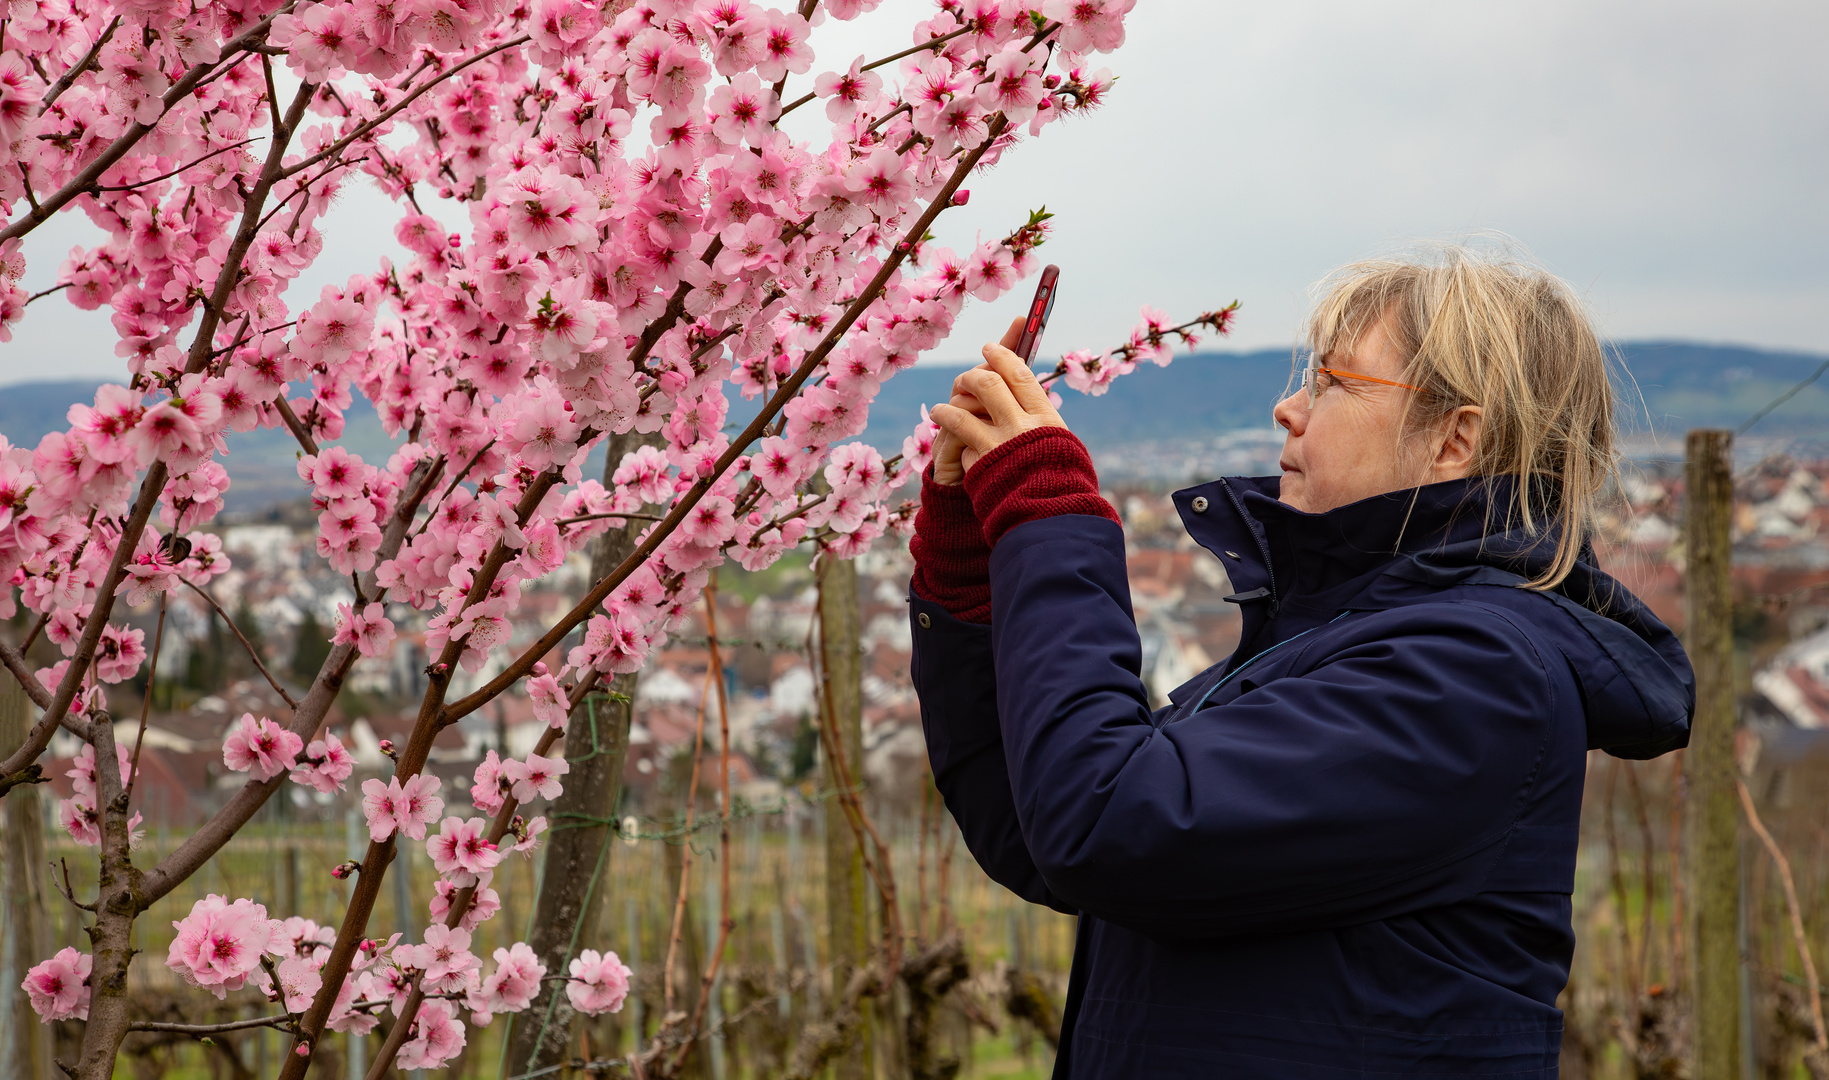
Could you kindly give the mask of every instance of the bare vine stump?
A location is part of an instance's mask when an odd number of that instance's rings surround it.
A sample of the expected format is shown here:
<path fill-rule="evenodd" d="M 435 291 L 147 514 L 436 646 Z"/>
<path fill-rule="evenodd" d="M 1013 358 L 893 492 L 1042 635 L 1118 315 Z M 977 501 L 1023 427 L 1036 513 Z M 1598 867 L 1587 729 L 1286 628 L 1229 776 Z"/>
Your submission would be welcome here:
<path fill-rule="evenodd" d="M 25 1080 L 57 1080 L 60 1076 L 52 1062 L 52 1027 L 40 1022 L 20 988 L 27 969 L 53 954 L 44 883 L 45 854 L 43 797 L 36 785 L 19 787 L 0 800 L 0 873 L 6 883 L 3 907 L 4 925 L 0 929 L 0 990 L 8 995 L 10 1003 L 0 1010 L 0 1074 Z M 10 676 L 0 678 L 0 752 L 10 753 L 23 743 L 35 712 L 22 687 Z"/>

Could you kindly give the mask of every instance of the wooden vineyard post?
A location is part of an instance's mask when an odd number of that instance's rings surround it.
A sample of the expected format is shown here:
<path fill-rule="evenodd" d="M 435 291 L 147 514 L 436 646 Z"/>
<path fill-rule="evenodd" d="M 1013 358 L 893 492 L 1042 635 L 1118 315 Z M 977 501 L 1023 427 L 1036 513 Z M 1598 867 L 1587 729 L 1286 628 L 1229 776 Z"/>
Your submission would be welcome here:
<path fill-rule="evenodd" d="M 614 836 L 608 822 L 614 819 L 620 801 L 637 673 L 617 675 L 607 683 L 608 694 L 590 693 L 569 716 L 563 745 L 569 768 L 561 794 L 551 807 L 544 865 L 529 944 L 551 976 L 567 974 L 569 962 L 585 947 L 605 951 L 600 919 L 612 893 L 609 860 Z M 527 1010 L 511 1017 L 506 1076 L 544 1069 L 569 1057 L 576 1015 L 560 981 L 545 982 Z M 593 550 L 591 581 L 601 580 L 636 548 L 639 523 L 632 522 L 601 537 Z M 624 455 L 643 445 L 658 445 L 656 436 L 632 433 L 612 436 L 607 442 L 604 483 L 607 488 Z"/>
<path fill-rule="evenodd" d="M 23 786 L 0 802 L 0 871 L 6 883 L 0 941 L 0 990 L 8 995 L 0 1021 L 0 1075 L 28 1080 L 50 1080 L 61 1075 L 52 1064 L 52 1027 L 41 1022 L 19 987 L 28 969 L 53 954 L 44 883 L 45 853 L 42 796 L 36 786 Z M 11 676 L 0 676 L 0 754 L 12 752 L 23 743 L 35 716 L 24 689 Z"/>
<path fill-rule="evenodd" d="M 853 561 L 820 556 L 819 607 L 823 702 L 831 715 L 823 717 L 840 747 L 852 784 L 862 783 L 862 665 L 857 571 Z M 864 855 L 838 797 L 826 800 L 826 883 L 833 994 L 841 995 L 853 972 L 867 961 L 869 942 L 867 887 Z M 871 1058 L 874 1039 L 869 1008 L 865 1008 L 858 1040 L 833 1062 L 835 1080 L 868 1080 L 874 1073 Z M 823 784 L 834 792 L 845 786 L 835 762 L 827 755 Z"/>
<path fill-rule="evenodd" d="M 1732 496 L 1731 431 L 1703 429 L 1690 431 L 1687 438 L 1685 552 L 1685 644 L 1696 676 L 1697 702 L 1685 766 L 1687 777 L 1687 873 L 1691 912 L 1689 944 L 1694 1076 L 1700 1080 L 1730 1080 L 1741 1072 L 1740 959 L 1737 941 L 1739 882 L 1734 747 L 1734 680 L 1730 581 Z"/>

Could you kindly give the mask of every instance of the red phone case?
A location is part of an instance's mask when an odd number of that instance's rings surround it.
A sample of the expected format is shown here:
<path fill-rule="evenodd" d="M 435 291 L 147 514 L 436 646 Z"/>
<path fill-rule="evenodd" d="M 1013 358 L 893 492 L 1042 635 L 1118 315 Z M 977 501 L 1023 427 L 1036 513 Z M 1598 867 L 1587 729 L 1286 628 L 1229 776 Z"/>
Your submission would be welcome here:
<path fill-rule="evenodd" d="M 1043 270 L 1015 351 L 1026 363 L 1030 363 L 1039 345 L 1057 295 L 1059 271 L 1058 265 L 1049 264 Z"/>

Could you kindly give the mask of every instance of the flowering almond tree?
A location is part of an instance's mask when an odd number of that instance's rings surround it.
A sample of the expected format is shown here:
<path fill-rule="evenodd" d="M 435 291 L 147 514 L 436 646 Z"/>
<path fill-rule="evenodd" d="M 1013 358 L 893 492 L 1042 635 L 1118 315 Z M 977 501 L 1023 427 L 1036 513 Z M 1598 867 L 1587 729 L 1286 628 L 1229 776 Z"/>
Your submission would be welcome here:
<path fill-rule="evenodd" d="M 927 461 L 931 426 L 889 460 L 855 442 L 881 383 L 942 341 L 968 297 L 990 301 L 1020 281 L 1047 232 L 1045 214 L 961 254 L 926 239 L 969 175 L 1059 118 L 1097 106 L 1113 80 L 1089 61 L 1121 44 L 1130 0 L 942 0 L 886 56 L 815 67 L 812 30 L 874 8 L 879 0 L 805 0 L 785 11 L 741 0 L 218 0 L 13 0 L 0 20 L 1 342 L 35 302 L 18 287 L 33 230 L 59 211 L 81 211 L 108 239 L 70 253 L 53 292 L 82 309 L 110 308 L 127 377 L 69 409 L 69 426 L 28 449 L 0 443 L 0 615 L 37 612 L 29 638 L 0 655 L 43 712 L 24 744 L 0 765 L 0 792 L 45 779 L 39 760 L 60 726 L 82 741 L 61 823 L 100 858 L 89 954 L 67 948 L 33 968 L 24 987 L 42 1017 L 87 1019 L 77 1077 L 108 1078 L 125 1033 L 133 921 L 212 858 L 284 782 L 341 791 L 354 762 L 322 722 L 355 658 L 386 654 L 404 611 L 425 613 L 430 681 L 392 775 L 360 787 L 371 838 L 340 921 L 276 920 L 251 900 L 210 895 L 179 921 L 165 964 L 216 998 L 251 984 L 280 1006 L 269 1022 L 294 1036 L 282 1076 L 301 1077 L 325 1030 L 363 1032 L 396 1015 L 375 1070 L 435 1067 L 460 1051 L 470 1024 L 526 1007 L 544 981 L 560 981 L 580 1012 L 620 1008 L 631 974 L 615 955 L 586 949 L 563 971 L 547 971 L 524 943 L 477 957 L 470 934 L 500 907 L 490 879 L 505 851 L 531 849 L 546 824 L 516 809 L 559 792 L 568 766 L 554 749 L 568 714 L 603 676 L 634 671 L 682 620 L 721 561 L 758 570 L 802 542 L 848 558 L 912 519 L 889 495 Z M 137 744 L 117 744 L 103 691 L 157 658 L 166 592 L 201 588 L 229 565 L 208 525 L 223 505 L 225 437 L 259 427 L 288 429 L 318 518 L 317 554 L 354 587 L 320 671 L 286 717 L 241 716 L 224 740 L 223 763 L 247 779 L 224 807 L 154 866 L 133 863 Z M 438 779 L 422 771 L 435 734 L 517 685 L 551 728 L 529 757 L 480 765 L 469 802 L 488 818 L 447 815 Z M 320 220 L 342 187 L 365 177 L 396 202 L 395 236 L 413 257 L 302 298 L 287 291 L 321 249 Z M 522 590 L 609 528 L 647 521 L 635 550 L 532 643 L 509 656 L 509 618 Z M 429 929 L 416 943 L 368 925 L 388 864 L 402 843 L 423 844 L 440 876 Z M 1230 309 L 1172 328 L 1149 318 L 1114 355 L 1075 354 L 1058 372 L 1089 391 L 1198 324 L 1223 332 Z M 370 400 L 398 449 L 370 462 L 336 444 L 355 394 Z M 608 485 L 580 475 L 585 456 L 601 439 L 634 430 L 660 439 L 615 462 Z M 830 140 L 795 142 L 778 125 L 796 109 L 823 109 Z M 158 606 L 154 639 L 115 621 L 117 603 Z M 40 671 L 23 658 L 41 634 L 65 657 Z M 500 673 L 454 699 L 453 668 Z M 468 217 L 457 233 L 423 210 L 440 199 Z M 734 436 L 733 396 L 754 403 Z"/>

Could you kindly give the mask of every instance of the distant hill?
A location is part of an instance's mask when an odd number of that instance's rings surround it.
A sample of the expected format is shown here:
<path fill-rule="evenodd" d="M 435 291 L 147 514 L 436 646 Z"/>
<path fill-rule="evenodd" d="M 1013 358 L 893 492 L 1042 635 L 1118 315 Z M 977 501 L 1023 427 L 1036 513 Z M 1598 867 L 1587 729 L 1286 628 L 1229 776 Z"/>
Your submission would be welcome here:
<path fill-rule="evenodd" d="M 1106 395 L 1095 400 L 1064 389 L 1063 416 L 1095 452 L 1128 443 L 1203 439 L 1230 431 L 1270 425 L 1270 408 L 1290 383 L 1291 354 L 1287 348 L 1246 352 L 1210 351 L 1179 355 L 1166 369 L 1148 365 L 1114 382 Z M 1733 427 L 1822 364 L 1824 356 L 1682 342 L 1647 341 L 1621 345 L 1626 431 L 1670 436 L 1696 426 Z M 231 435 L 225 464 L 235 481 L 227 499 L 231 510 L 254 510 L 300 493 L 293 467 L 298 446 L 283 429 Z M 34 447 L 47 431 L 67 427 L 66 413 L 71 403 L 92 401 L 97 380 L 22 383 L 0 388 L 0 432 L 14 445 Z M 900 374 L 883 386 L 863 439 L 893 453 L 919 419 L 921 405 L 945 400 L 960 367 L 922 366 Z M 1754 429 L 1760 435 L 1829 436 L 1829 377 L 1798 394 Z M 392 448 L 374 411 L 359 397 L 348 413 L 343 444 L 369 461 L 385 461 Z M 585 471 L 596 476 L 601 458 Z"/>
<path fill-rule="evenodd" d="M 1290 384 L 1292 359 L 1288 348 L 1247 352 L 1202 352 L 1178 355 L 1166 369 L 1149 365 L 1114 381 L 1106 395 L 1093 400 L 1063 387 L 1063 417 L 1095 451 L 1111 443 L 1207 437 L 1227 431 L 1270 424 L 1270 409 Z M 1620 345 L 1625 377 L 1617 380 L 1625 407 L 1620 421 L 1628 432 L 1667 435 L 1702 426 L 1735 427 L 1790 386 L 1811 374 L 1828 356 L 1651 340 Z M 921 404 L 945 400 L 958 367 L 917 367 L 890 380 L 874 405 L 865 439 L 880 447 L 897 446 L 918 418 Z M 1829 435 L 1829 376 L 1792 399 L 1753 429 L 1761 435 Z"/>

